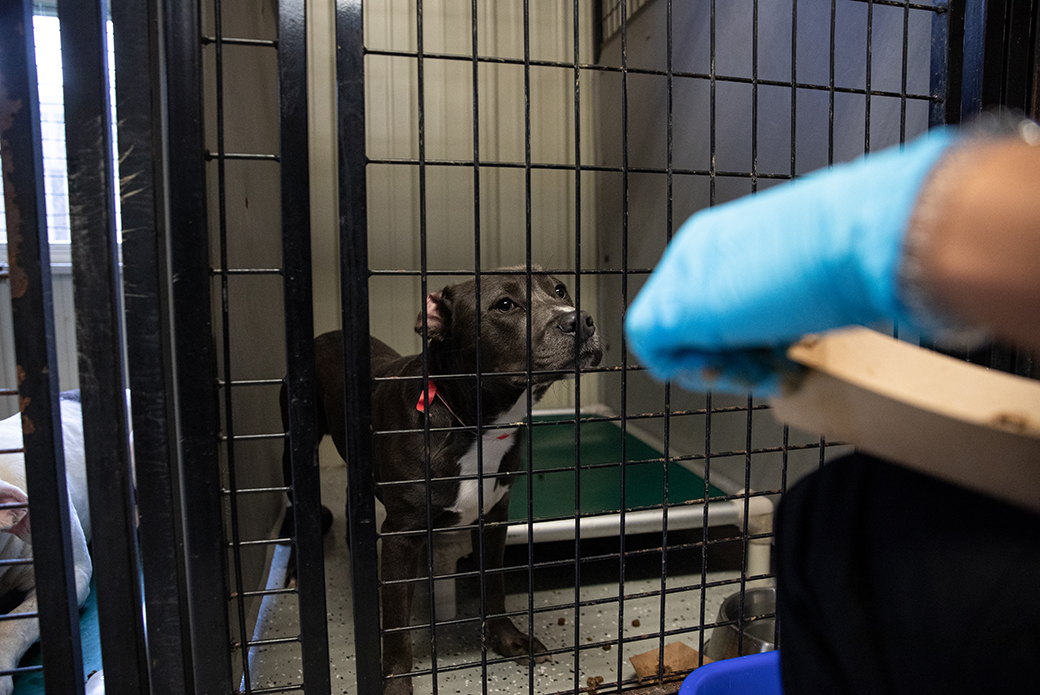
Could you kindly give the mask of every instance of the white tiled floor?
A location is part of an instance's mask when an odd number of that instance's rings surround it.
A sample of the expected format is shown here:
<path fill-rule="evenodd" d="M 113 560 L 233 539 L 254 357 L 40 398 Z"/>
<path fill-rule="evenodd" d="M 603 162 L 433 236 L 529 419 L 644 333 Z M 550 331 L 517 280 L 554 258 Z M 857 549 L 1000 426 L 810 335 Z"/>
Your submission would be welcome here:
<path fill-rule="evenodd" d="M 648 635 L 646 639 L 624 644 L 621 655 L 616 644 L 619 628 L 618 602 L 582 608 L 580 618 L 577 684 L 584 688 L 589 677 L 601 676 L 606 683 L 636 675 L 627 658 L 661 646 L 655 634 L 660 629 L 660 596 L 625 599 L 622 621 L 625 637 Z M 573 690 L 575 683 L 575 618 L 573 586 L 534 591 L 534 608 L 562 605 L 567 607 L 534 613 L 533 630 L 549 649 L 568 649 L 567 653 L 556 655 L 551 663 L 535 665 L 532 679 L 527 666 L 511 662 L 487 665 L 487 692 L 515 694 L 524 692 L 549 693 Z M 326 577 L 331 669 L 334 693 L 355 693 L 355 673 L 348 554 L 344 538 L 344 499 L 346 468 L 341 465 L 322 468 L 324 503 L 336 514 L 336 522 L 325 544 Z M 470 667 L 437 673 L 437 693 L 480 693 L 483 679 L 477 623 L 437 627 L 438 668 L 463 663 L 477 663 Z M 251 657 L 252 688 L 302 682 L 299 644 L 294 643 L 255 649 Z M 266 598 L 255 638 L 288 637 L 299 633 L 295 594 Z M 699 625 L 702 607 L 702 591 L 694 590 L 667 595 L 665 628 L 669 630 Z M 724 598 L 737 589 L 733 585 L 706 589 L 703 596 L 705 620 L 712 623 Z M 414 632 L 415 669 L 430 669 L 430 635 L 424 630 Z M 617 597 L 618 584 L 582 584 L 581 600 Z M 459 617 L 474 616 L 479 613 L 479 601 L 464 585 L 459 588 Z M 630 596 L 660 589 L 660 578 L 626 580 L 625 595 Z M 416 591 L 414 621 L 426 622 L 428 595 L 422 587 Z M 507 610 L 525 610 L 529 597 L 521 590 L 507 595 Z M 413 678 L 415 693 L 434 692 L 431 675 Z M 700 570 L 694 577 L 670 577 L 669 586 L 701 584 Z M 666 639 L 698 648 L 698 631 Z M 708 582 L 735 578 L 735 571 L 708 572 Z M 287 549 L 280 549 L 273 565 L 283 565 Z M 521 616 L 516 622 L 526 632 L 528 620 Z"/>

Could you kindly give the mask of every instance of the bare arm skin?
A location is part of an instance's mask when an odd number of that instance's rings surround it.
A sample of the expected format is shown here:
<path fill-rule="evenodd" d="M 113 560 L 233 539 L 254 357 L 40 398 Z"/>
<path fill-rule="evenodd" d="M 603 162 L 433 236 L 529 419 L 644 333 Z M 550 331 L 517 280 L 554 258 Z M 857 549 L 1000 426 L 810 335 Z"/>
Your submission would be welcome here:
<path fill-rule="evenodd" d="M 917 251 L 921 268 L 920 287 L 941 306 L 971 323 L 985 326 L 1001 339 L 1029 350 L 1040 351 L 1040 149 L 1015 138 L 980 144 L 947 165 L 936 206 L 935 216 L 928 229 L 923 229 Z"/>

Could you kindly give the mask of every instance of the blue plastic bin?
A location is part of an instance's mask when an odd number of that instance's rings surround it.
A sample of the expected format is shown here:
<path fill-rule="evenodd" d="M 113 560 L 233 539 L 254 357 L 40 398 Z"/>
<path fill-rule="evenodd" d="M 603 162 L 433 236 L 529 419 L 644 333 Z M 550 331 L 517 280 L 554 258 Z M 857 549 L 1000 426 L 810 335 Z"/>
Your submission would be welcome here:
<path fill-rule="evenodd" d="M 709 663 L 693 671 L 684 681 L 678 695 L 782 695 L 783 691 L 781 681 L 779 651 L 773 651 L 756 654 Z"/>

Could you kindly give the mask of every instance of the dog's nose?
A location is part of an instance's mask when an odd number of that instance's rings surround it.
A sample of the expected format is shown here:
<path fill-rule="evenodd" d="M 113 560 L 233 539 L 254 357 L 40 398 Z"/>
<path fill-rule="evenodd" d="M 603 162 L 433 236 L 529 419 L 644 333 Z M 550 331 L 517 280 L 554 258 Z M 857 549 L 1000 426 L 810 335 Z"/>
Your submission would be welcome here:
<path fill-rule="evenodd" d="M 595 326 L 592 317 L 585 311 L 578 312 L 573 311 L 562 315 L 558 323 L 558 327 L 561 332 L 565 334 L 576 334 L 579 325 L 581 329 L 580 340 L 586 340 L 595 334 Z"/>

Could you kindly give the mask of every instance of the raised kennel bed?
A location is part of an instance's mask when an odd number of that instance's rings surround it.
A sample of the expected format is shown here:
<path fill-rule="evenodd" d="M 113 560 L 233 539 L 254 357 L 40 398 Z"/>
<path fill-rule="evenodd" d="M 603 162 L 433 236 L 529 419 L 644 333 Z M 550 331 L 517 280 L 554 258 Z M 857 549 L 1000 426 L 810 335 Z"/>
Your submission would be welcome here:
<path fill-rule="evenodd" d="M 580 533 L 582 538 L 617 536 L 621 530 L 621 462 L 624 438 L 625 476 L 625 499 L 624 529 L 626 534 L 660 533 L 663 527 L 664 461 L 663 446 L 647 433 L 627 423 L 623 433 L 620 421 L 600 412 L 586 413 L 579 427 L 580 456 L 575 456 L 576 437 L 573 411 L 537 411 L 531 430 L 536 474 L 532 482 L 534 543 L 569 540 L 575 537 L 575 488 L 580 486 Z M 668 464 L 668 504 L 668 529 L 681 530 L 703 527 L 705 518 L 703 504 L 705 494 L 704 465 L 696 461 L 673 461 Z M 741 486 L 715 473 L 708 486 L 708 526 L 741 525 L 744 515 L 744 500 L 710 500 L 741 493 Z M 528 501 L 526 478 L 514 485 L 510 505 L 510 521 L 526 521 Z M 772 515 L 772 504 L 764 498 L 752 497 L 750 515 Z M 509 528 L 507 544 L 527 543 L 527 527 L 516 525 Z M 755 558 L 756 567 L 748 567 L 751 573 L 768 571 L 768 551 L 764 558 Z"/>

